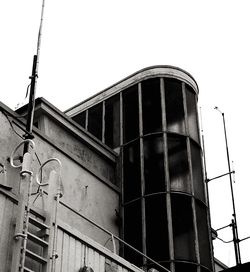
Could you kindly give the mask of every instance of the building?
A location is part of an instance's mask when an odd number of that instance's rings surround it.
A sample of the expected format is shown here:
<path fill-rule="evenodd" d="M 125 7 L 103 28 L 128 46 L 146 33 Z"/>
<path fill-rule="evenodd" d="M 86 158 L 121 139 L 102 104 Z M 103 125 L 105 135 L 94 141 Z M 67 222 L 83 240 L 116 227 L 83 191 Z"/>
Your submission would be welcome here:
<path fill-rule="evenodd" d="M 1 143 L 0 162 L 0 227 L 3 234 L 0 239 L 0 271 L 81 271 L 92 270 L 96 272 L 137 271 L 153 269 L 160 271 L 175 271 L 206 272 L 215 271 L 211 237 L 211 230 L 206 188 L 205 188 L 197 109 L 198 89 L 197 83 L 191 75 L 179 68 L 168 66 L 157 66 L 143 69 L 63 113 L 43 98 L 36 99 L 33 140 L 24 142 L 26 105 L 15 113 L 4 105 L 0 104 Z M 28 154 L 23 156 L 23 145 L 30 146 Z M 216 261 L 216 271 L 224 267 Z"/>

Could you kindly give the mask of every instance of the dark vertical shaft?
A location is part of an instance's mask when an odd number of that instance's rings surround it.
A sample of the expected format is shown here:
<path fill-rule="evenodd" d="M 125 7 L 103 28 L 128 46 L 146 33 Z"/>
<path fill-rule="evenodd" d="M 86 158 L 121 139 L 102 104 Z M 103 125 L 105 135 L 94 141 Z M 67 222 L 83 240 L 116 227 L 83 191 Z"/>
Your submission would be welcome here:
<path fill-rule="evenodd" d="M 35 90 L 36 86 L 37 70 L 37 55 L 34 55 L 33 60 L 32 74 L 30 78 L 31 80 L 29 96 L 28 110 L 27 117 L 26 130 L 25 139 L 32 139 L 33 137 L 32 131 L 33 129 L 34 110 L 35 106 Z M 28 142 L 24 145 L 24 149 L 23 153 L 25 154 L 29 149 L 29 144 Z"/>

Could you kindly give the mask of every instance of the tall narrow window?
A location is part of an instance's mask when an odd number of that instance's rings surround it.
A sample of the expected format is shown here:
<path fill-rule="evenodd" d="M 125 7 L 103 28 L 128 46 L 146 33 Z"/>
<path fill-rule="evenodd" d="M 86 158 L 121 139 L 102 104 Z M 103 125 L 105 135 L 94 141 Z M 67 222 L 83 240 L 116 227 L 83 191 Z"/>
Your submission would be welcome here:
<path fill-rule="evenodd" d="M 124 206 L 124 240 L 138 250 L 142 252 L 142 220 L 141 205 L 141 201 L 139 200 Z M 140 255 L 133 250 L 125 246 L 124 249 L 124 255 L 125 259 L 129 260 L 129 261 L 138 266 L 142 266 L 142 259 L 141 255 Z"/>
<path fill-rule="evenodd" d="M 139 136 L 139 114 L 138 93 L 138 89 L 137 85 L 135 85 L 126 90 L 124 90 L 123 95 L 123 119 L 124 143 L 134 139 Z"/>
<path fill-rule="evenodd" d="M 161 108 L 160 87 L 160 80 L 161 79 L 157 78 L 156 79 L 152 79 L 146 80 L 142 82 L 142 100 L 143 122 L 143 134 L 151 133 L 154 132 L 161 131 L 162 127 Z"/>
<path fill-rule="evenodd" d="M 191 198 L 183 195 L 171 193 L 171 197 L 172 219 L 173 229 L 174 249 L 175 259 L 184 260 L 195 261 L 195 241 L 193 223 L 193 214 L 191 204 Z"/>
<path fill-rule="evenodd" d="M 207 217 L 207 213 L 205 205 L 204 205 L 198 201 L 196 201 L 196 214 L 199 221 L 197 225 L 198 231 L 198 237 L 200 253 L 200 258 L 201 264 L 211 269 L 212 267 L 211 260 L 211 256 L 209 240 L 208 226 Z"/>
<path fill-rule="evenodd" d="M 205 201 L 204 186 L 203 177 L 202 166 L 200 149 L 197 145 L 190 140 L 191 149 L 191 153 L 192 171 L 193 176 L 194 192 L 195 196 L 203 201 Z"/>
<path fill-rule="evenodd" d="M 155 195 L 145 197 L 146 209 L 146 237 L 147 255 L 153 259 L 159 262 L 163 262 L 169 260 L 169 251 L 168 244 L 169 246 L 168 235 L 168 223 L 167 219 L 166 198 L 166 194 L 159 194 Z"/>
<path fill-rule="evenodd" d="M 96 137 L 101 140 L 102 138 L 102 103 L 100 103 L 88 110 L 88 131 L 94 135 Z"/>
<path fill-rule="evenodd" d="M 196 109 L 197 103 L 194 91 L 193 90 L 189 85 L 185 85 L 186 87 L 186 92 L 187 110 L 187 117 L 189 132 L 190 136 L 198 142 L 199 142 L 198 124 L 197 107 Z"/>
<path fill-rule="evenodd" d="M 124 201 L 125 203 L 131 200 L 141 197 L 141 190 L 140 159 L 140 153 L 139 142 L 138 140 L 127 146 L 124 146 L 123 156 L 124 160 Z"/>
<path fill-rule="evenodd" d="M 189 168 L 187 153 L 186 138 L 182 137 L 170 136 L 169 134 L 168 139 L 168 151 L 169 173 L 171 186 L 171 190 L 174 191 L 181 191 L 191 193 L 190 179 Z"/>
<path fill-rule="evenodd" d="M 118 147 L 120 144 L 120 104 L 119 95 L 117 95 L 107 100 L 105 104 L 105 142 L 109 147 L 114 148 Z"/>
<path fill-rule="evenodd" d="M 165 79 L 164 84 L 165 82 L 165 91 L 166 109 L 167 129 L 169 132 L 184 133 L 185 133 L 184 108 L 183 103 L 182 86 L 182 82 L 178 80 L 168 78 L 170 79 Z"/>
<path fill-rule="evenodd" d="M 73 120 L 78 123 L 81 127 L 85 128 L 86 122 L 86 112 L 84 111 L 72 117 Z"/>
<path fill-rule="evenodd" d="M 163 148 L 163 140 L 162 135 L 160 136 L 152 136 L 144 138 L 144 165 L 145 187 L 145 194 L 149 194 L 157 192 L 166 192 L 165 183 L 164 161 Z"/>

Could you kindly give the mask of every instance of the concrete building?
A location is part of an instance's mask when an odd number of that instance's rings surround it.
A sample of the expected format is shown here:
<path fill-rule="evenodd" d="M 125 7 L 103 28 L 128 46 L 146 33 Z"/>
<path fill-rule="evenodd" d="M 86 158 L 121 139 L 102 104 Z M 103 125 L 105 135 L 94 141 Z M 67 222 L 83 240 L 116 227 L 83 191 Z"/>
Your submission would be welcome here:
<path fill-rule="evenodd" d="M 197 110 L 198 87 L 196 82 L 190 74 L 178 68 L 169 66 L 148 67 L 132 75 L 63 113 L 43 98 L 38 98 L 36 102 L 33 134 L 34 140 L 24 142 L 26 106 L 14 112 L 1 103 L 0 108 L 0 167 L 0 229 L 2 234 L 0 240 L 0 271 L 69 271 L 120 272 L 148 270 L 204 272 L 215 271 L 207 195 L 204 182 L 202 156 Z M 28 154 L 23 155 L 23 145 L 30 145 Z M 216 261 L 216 271 L 226 268 Z"/>

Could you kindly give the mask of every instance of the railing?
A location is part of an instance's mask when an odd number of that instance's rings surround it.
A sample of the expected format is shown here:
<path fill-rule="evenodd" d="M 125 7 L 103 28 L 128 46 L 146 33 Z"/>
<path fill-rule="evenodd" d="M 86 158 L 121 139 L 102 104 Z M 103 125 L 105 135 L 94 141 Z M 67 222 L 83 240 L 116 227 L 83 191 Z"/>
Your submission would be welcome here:
<path fill-rule="evenodd" d="M 92 220 L 86 217 L 82 214 L 75 210 L 71 207 L 64 203 L 65 202 L 60 201 L 60 204 L 64 206 L 80 216 L 93 225 L 104 232 L 109 235 L 113 245 L 113 253 L 117 255 L 117 251 L 115 241 L 116 240 L 123 244 L 125 246 L 129 248 L 135 252 L 136 253 L 148 260 L 162 270 L 167 272 L 171 272 L 171 271 L 161 265 L 156 261 L 151 258 L 138 250 L 119 237 L 115 235 L 111 232 L 103 227 Z"/>

